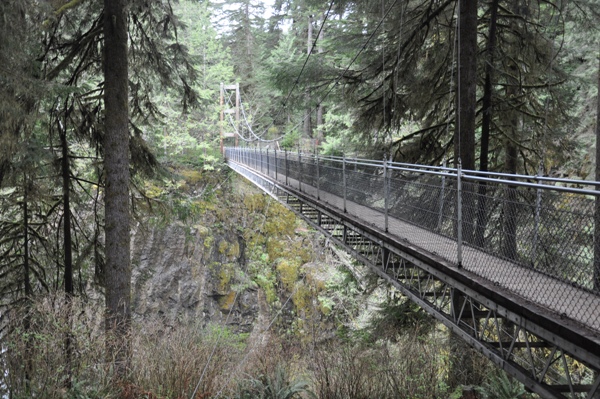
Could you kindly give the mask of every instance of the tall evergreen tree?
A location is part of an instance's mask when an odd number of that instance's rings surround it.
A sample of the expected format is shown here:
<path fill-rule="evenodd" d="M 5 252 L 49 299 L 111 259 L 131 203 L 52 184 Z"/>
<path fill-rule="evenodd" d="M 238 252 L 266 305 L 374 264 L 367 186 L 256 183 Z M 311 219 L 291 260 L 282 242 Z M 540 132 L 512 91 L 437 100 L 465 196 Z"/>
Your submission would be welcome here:
<path fill-rule="evenodd" d="M 105 202 L 106 266 L 105 272 L 106 302 L 106 330 L 114 333 L 117 340 L 126 341 L 131 315 L 130 217 L 129 212 L 129 105 L 128 57 L 127 0 L 104 0 L 104 96 L 105 114 L 104 163 L 106 186 Z M 109 355 L 118 362 L 126 360 L 123 342 L 119 342 L 113 346 L 113 352 Z"/>

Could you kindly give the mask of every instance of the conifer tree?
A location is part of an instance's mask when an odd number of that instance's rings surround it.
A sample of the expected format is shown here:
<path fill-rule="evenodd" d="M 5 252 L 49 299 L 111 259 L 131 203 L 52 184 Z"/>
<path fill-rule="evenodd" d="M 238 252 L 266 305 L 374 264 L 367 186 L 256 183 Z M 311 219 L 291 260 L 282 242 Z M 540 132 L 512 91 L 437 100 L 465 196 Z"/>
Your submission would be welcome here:
<path fill-rule="evenodd" d="M 118 362 L 124 361 L 127 354 L 122 352 L 129 327 L 131 312 L 130 222 L 129 201 L 129 124 L 128 73 L 127 0 L 104 0 L 104 97 L 105 113 L 104 164 L 106 179 L 105 207 L 106 253 L 105 285 L 106 289 L 106 330 L 114 333 L 118 343 L 112 348 L 120 348 L 110 356 Z"/>

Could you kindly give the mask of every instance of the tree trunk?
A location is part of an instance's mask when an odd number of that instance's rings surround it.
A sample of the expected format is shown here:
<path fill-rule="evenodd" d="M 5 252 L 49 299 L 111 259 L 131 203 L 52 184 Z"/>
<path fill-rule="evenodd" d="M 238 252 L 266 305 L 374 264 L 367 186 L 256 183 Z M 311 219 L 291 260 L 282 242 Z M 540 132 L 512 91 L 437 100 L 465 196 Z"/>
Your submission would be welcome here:
<path fill-rule="evenodd" d="M 23 173 L 23 241 L 23 281 L 25 293 L 26 306 L 29 307 L 32 299 L 33 293 L 30 277 L 30 270 L 29 235 L 29 221 L 28 223 L 29 213 L 28 205 L 29 183 L 27 173 Z M 32 355 L 33 353 L 33 340 L 31 334 L 26 343 L 24 364 L 25 368 L 24 372 L 25 376 L 25 383 L 28 390 L 33 369 Z M 26 309 L 23 325 L 25 331 L 29 334 L 31 327 L 31 321 L 30 312 Z"/>
<path fill-rule="evenodd" d="M 29 241 L 29 225 L 28 220 L 29 216 L 28 201 L 29 183 L 27 173 L 23 173 L 23 187 L 24 191 L 23 198 L 23 265 L 23 280 L 25 295 L 28 300 L 33 296 L 33 292 L 30 277 L 30 270 Z"/>
<path fill-rule="evenodd" d="M 475 140 L 476 94 L 477 72 L 476 68 L 477 44 L 477 1 L 471 0 L 460 0 L 459 17 L 459 40 L 458 47 L 459 51 L 458 108 L 458 118 L 455 136 L 455 158 L 460 158 L 463 169 L 475 170 Z"/>
<path fill-rule="evenodd" d="M 496 31 L 499 0 L 493 0 L 490 6 L 490 21 L 486 53 L 487 57 L 485 71 L 485 79 L 482 103 L 482 128 L 480 150 L 480 171 L 488 171 L 489 165 L 489 146 L 490 130 L 492 115 L 492 85 L 494 65 L 494 55 L 496 44 Z M 475 244 L 481 247 L 485 247 L 485 230 L 487 226 L 488 219 L 487 214 L 487 200 L 486 196 L 487 190 L 487 186 L 486 182 L 480 182 L 478 192 L 478 201 L 477 220 L 475 236 Z"/>
<path fill-rule="evenodd" d="M 105 239 L 106 255 L 105 278 L 105 295 L 106 309 L 105 322 L 109 340 L 108 351 L 109 360 L 114 361 L 118 371 L 124 375 L 128 349 L 127 338 L 130 321 L 130 302 L 131 280 L 130 255 L 129 174 L 128 92 L 128 65 L 126 0 L 104 0 L 104 74 L 105 78 L 104 91 L 105 113 L 104 162 L 106 183 L 105 200 Z"/>
<path fill-rule="evenodd" d="M 459 54 L 457 110 L 457 117 L 454 141 L 455 157 L 456 166 L 460 160 L 463 169 L 475 170 L 475 128 L 476 106 L 476 88 L 477 78 L 476 74 L 477 38 L 477 0 L 459 0 L 459 29 L 458 48 Z M 463 339 L 451 333 L 450 338 L 450 366 L 448 374 L 448 382 L 451 387 L 455 387 L 461 384 L 468 385 L 477 378 L 473 365 L 473 352 Z M 463 182 L 462 203 L 463 214 L 462 231 L 463 242 L 471 242 L 473 238 L 473 227 L 475 219 L 474 210 L 475 199 L 473 183 Z M 452 300 L 452 312 L 458 312 L 462 307 L 462 303 L 466 300 L 463 294 L 458 291 L 453 291 Z"/>
<path fill-rule="evenodd" d="M 595 224 L 594 237 L 594 289 L 599 292 L 600 288 L 600 197 L 596 197 L 595 204 L 595 215 L 594 219 Z M 599 63 L 598 68 L 598 84 L 597 107 L 596 136 L 596 153 L 595 176 L 595 181 L 600 181 L 600 53 L 598 56 Z M 597 190 L 600 190 L 600 187 L 596 187 Z"/>
<path fill-rule="evenodd" d="M 317 135 L 316 146 L 318 147 L 322 142 L 324 138 L 323 125 L 323 120 L 324 108 L 321 102 L 323 100 L 319 97 L 318 102 L 316 119 Z M 323 49 L 321 44 L 324 38 L 324 27 L 322 27 L 320 31 L 318 39 L 319 43 L 318 49 L 318 53 L 321 54 L 323 53 Z M 324 21 L 325 16 L 322 20 Z"/>
<path fill-rule="evenodd" d="M 74 293 L 73 274 L 72 248 L 71 225 L 70 200 L 70 171 L 68 153 L 68 146 L 66 130 L 60 119 L 57 119 L 61 149 L 61 163 L 62 185 L 63 207 L 63 237 L 64 259 L 64 289 L 66 296 L 65 310 L 68 327 L 65 331 L 64 341 L 65 355 L 65 378 L 64 385 L 69 390 L 72 386 L 72 361 L 73 355 L 71 325 L 71 315 L 72 311 L 71 300 Z"/>
<path fill-rule="evenodd" d="M 457 120 L 455 134 L 455 155 L 457 166 L 460 159 L 463 170 L 475 170 L 475 155 L 476 95 L 477 71 L 476 65 L 477 47 L 477 1 L 471 0 L 460 0 L 459 13 L 459 41 L 458 45 L 459 53 L 459 65 L 458 94 L 457 98 L 458 104 Z M 463 241 L 472 242 L 475 222 L 474 205 L 475 200 L 473 183 L 463 182 L 462 207 L 463 220 L 462 229 Z"/>
<path fill-rule="evenodd" d="M 306 137 L 311 138 L 313 137 L 312 130 L 312 109 L 310 105 L 311 99 L 310 90 L 307 88 L 305 92 L 305 98 L 306 104 L 304 120 L 304 133 Z M 312 24 L 312 16 L 308 17 L 307 42 L 307 55 L 311 54 L 312 46 L 313 27 Z"/>
<path fill-rule="evenodd" d="M 72 248 L 71 225 L 70 202 L 70 175 L 68 155 L 68 144 L 66 136 L 66 131 L 59 119 L 58 121 L 59 133 L 62 155 L 61 163 L 62 185 L 63 207 L 63 236 L 64 258 L 64 290 L 68 297 L 74 294 L 73 275 Z"/>
<path fill-rule="evenodd" d="M 521 122 L 521 118 L 516 108 L 517 99 L 521 93 L 520 68 L 516 61 L 518 53 L 518 43 L 515 42 L 511 48 L 515 53 L 509 62 L 508 67 L 506 95 L 509 104 L 512 108 L 509 114 L 509 120 L 510 124 L 506 131 L 509 136 L 504 138 L 504 148 L 505 152 L 504 167 L 504 173 L 516 174 L 518 170 L 518 151 L 517 144 L 520 138 Z M 501 254 L 507 258 L 512 260 L 516 260 L 518 255 L 517 250 L 517 204 L 516 186 L 505 186 L 505 193 L 503 206 L 502 243 Z M 520 15 L 522 9 L 520 0 L 513 0 L 512 8 L 515 15 Z M 512 29 L 516 32 L 520 32 L 519 21 L 511 20 Z"/>

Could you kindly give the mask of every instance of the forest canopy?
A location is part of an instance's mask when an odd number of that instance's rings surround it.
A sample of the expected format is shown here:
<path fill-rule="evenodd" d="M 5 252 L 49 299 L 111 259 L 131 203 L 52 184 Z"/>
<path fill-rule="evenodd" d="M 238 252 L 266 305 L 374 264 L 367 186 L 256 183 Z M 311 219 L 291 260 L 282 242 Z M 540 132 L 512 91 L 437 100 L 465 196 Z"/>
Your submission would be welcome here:
<path fill-rule="evenodd" d="M 29 305 L 35 296 L 62 291 L 69 297 L 108 292 L 114 281 L 107 234 L 117 223 L 105 209 L 111 195 L 111 166 L 122 161 L 121 200 L 134 222 L 153 212 L 187 212 L 190 208 L 173 206 L 177 185 L 173 172 L 179 164 L 209 172 L 222 167 L 219 146 L 223 131 L 235 133 L 226 143 L 366 157 L 435 165 L 460 161 L 468 169 L 591 179 L 594 175 L 600 47 L 600 8 L 597 0 L 406 0 L 354 1 L 274 0 L 273 5 L 254 0 L 195 1 L 191 0 L 48 0 L 1 0 L 0 9 L 0 335 L 11 309 Z M 236 98 L 222 98 L 222 84 L 239 86 L 238 117 L 219 118 L 224 106 Z M 116 129 L 113 118 L 120 115 L 120 137 L 111 141 Z M 121 65 L 120 79 L 115 84 L 113 67 Z M 126 261 L 124 278 L 130 280 L 131 267 Z M 129 301 L 129 287 L 120 295 Z"/>

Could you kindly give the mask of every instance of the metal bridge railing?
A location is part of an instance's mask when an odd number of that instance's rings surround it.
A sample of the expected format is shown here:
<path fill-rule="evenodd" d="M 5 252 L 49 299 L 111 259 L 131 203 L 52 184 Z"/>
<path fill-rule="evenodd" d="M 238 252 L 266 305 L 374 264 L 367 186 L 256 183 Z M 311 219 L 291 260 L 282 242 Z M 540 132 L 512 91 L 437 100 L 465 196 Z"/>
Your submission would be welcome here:
<path fill-rule="evenodd" d="M 392 162 L 317 155 L 296 152 L 241 148 L 226 148 L 226 157 L 261 172 L 282 183 L 296 188 L 393 233 L 400 228 L 408 241 L 474 273 L 528 297 L 539 297 L 541 302 L 560 308 L 566 300 L 583 319 L 594 310 L 584 309 L 585 297 L 566 298 L 564 292 L 547 292 L 547 290 L 560 291 L 565 285 L 536 286 L 529 273 L 536 272 L 578 288 L 590 295 L 598 295 L 600 291 L 597 283 L 598 273 L 594 266 L 594 208 L 597 192 L 592 189 L 600 183 L 596 182 L 460 170 L 453 168 L 403 164 Z M 518 266 L 508 274 L 498 270 L 507 264 Z"/>

